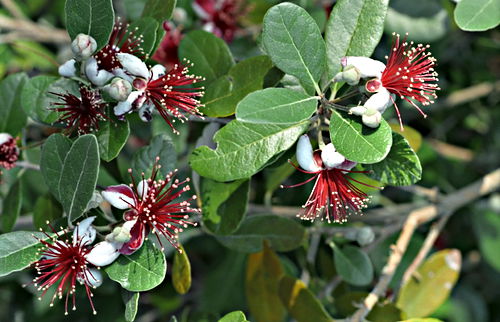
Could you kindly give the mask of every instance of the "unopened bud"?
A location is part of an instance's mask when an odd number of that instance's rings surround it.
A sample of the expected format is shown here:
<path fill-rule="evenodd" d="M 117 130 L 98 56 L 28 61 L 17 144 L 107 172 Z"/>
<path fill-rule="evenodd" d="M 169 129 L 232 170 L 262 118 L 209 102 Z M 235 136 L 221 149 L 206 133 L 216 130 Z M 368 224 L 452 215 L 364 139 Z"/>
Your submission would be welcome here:
<path fill-rule="evenodd" d="M 375 235 L 373 231 L 370 227 L 363 227 L 359 229 L 358 229 L 356 233 L 356 240 L 359 244 L 361 246 L 365 246 L 373 242 Z"/>
<path fill-rule="evenodd" d="M 361 74 L 359 70 L 355 67 L 351 65 L 349 65 L 345 67 L 343 72 L 342 73 L 344 81 L 349 85 L 354 86 L 352 85 L 356 85 L 359 83 Z"/>
<path fill-rule="evenodd" d="M 187 15 L 186 10 L 180 7 L 176 7 L 173 11 L 172 16 L 172 20 L 178 25 L 183 25 L 185 24 L 187 19 Z"/>
<path fill-rule="evenodd" d="M 367 110 L 368 109 L 363 106 L 355 106 L 349 109 L 349 113 L 360 116 L 362 116 Z"/>
<path fill-rule="evenodd" d="M 87 59 L 92 56 L 92 54 L 96 51 L 97 47 L 96 42 L 94 38 L 88 35 L 84 34 L 78 34 L 71 44 L 71 48 L 74 55 L 76 59 L 81 60 Z"/>
<path fill-rule="evenodd" d="M 118 101 L 125 101 L 128 97 L 132 91 L 132 85 L 127 81 L 123 79 L 119 78 L 114 78 L 112 82 L 108 85 L 104 86 L 104 90 L 114 99 Z"/>
<path fill-rule="evenodd" d="M 363 124 L 369 127 L 373 128 L 377 128 L 380 124 L 382 117 L 381 113 L 379 111 L 372 109 L 367 109 L 367 111 L 363 114 L 362 119 Z"/>

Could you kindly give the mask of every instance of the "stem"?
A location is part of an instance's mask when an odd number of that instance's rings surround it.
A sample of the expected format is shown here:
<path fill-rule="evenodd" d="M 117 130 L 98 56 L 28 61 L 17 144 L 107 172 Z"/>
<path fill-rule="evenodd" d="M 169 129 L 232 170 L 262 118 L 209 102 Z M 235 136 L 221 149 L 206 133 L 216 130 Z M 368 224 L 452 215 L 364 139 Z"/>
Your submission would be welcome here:
<path fill-rule="evenodd" d="M 17 163 L 16 161 L 16 166 L 21 168 L 33 170 L 40 171 L 40 166 L 36 164 L 33 164 L 27 161 L 18 161 Z"/>

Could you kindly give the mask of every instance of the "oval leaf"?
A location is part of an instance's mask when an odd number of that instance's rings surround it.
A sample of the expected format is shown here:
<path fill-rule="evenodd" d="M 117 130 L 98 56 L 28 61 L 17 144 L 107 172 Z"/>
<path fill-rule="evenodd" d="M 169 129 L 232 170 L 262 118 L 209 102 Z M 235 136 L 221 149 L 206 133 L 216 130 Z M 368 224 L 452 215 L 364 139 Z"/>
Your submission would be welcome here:
<path fill-rule="evenodd" d="M 341 249 L 334 245 L 334 258 L 336 270 L 343 279 L 347 282 L 354 285 L 361 286 L 367 285 L 373 280 L 373 266 L 368 256 L 360 248 L 347 245 Z"/>
<path fill-rule="evenodd" d="M 40 257 L 38 250 L 41 244 L 34 236 L 35 236 L 41 239 L 49 239 L 45 234 L 38 232 L 16 231 L 0 235 L 0 277 L 7 275 L 13 272 L 19 271 L 29 266 Z"/>
<path fill-rule="evenodd" d="M 82 215 L 86 209 L 89 202 L 92 198 L 96 185 L 100 160 L 99 155 L 97 140 L 94 135 L 83 135 L 76 140 L 70 149 L 65 159 L 60 176 L 58 187 L 60 195 L 60 200 L 69 221 L 73 221 Z"/>
<path fill-rule="evenodd" d="M 422 172 L 422 168 L 418 157 L 404 137 L 397 133 L 392 132 L 393 142 L 389 153 L 385 159 L 378 163 L 366 165 L 364 166 L 365 170 L 371 171 L 368 176 L 383 183 L 396 186 L 406 186 L 411 185 L 417 182 L 421 179 Z"/>
<path fill-rule="evenodd" d="M 136 292 L 131 292 L 125 291 L 126 293 L 124 297 L 125 307 L 125 314 L 124 314 L 126 322 L 133 322 L 135 319 L 138 309 L 138 302 L 140 295 L 140 293 Z"/>
<path fill-rule="evenodd" d="M 47 140 L 42 147 L 40 165 L 41 171 L 46 185 L 50 188 L 49 191 L 60 201 L 60 197 L 59 184 L 65 159 L 71 147 L 72 143 L 70 140 L 61 134 L 52 134 Z"/>
<path fill-rule="evenodd" d="M 176 291 L 180 294 L 184 294 L 188 292 L 191 286 L 191 267 L 189 259 L 185 250 L 180 244 L 180 251 L 175 251 L 172 270 L 172 283 Z"/>
<path fill-rule="evenodd" d="M 217 240 L 227 247 L 242 252 L 251 253 L 261 251 L 264 240 L 268 241 L 271 248 L 277 251 L 290 251 L 300 246 L 305 238 L 306 232 L 303 226 L 296 222 L 287 218 L 270 215 L 261 215 L 247 218 L 240 227 L 234 234 L 227 236 L 216 236 Z"/>
<path fill-rule="evenodd" d="M 66 26 L 71 39 L 74 39 L 77 35 L 81 33 L 92 36 L 97 41 L 97 50 L 103 47 L 107 44 L 115 22 L 115 17 L 111 0 L 88 0 L 84 1 L 78 0 L 66 0 L 65 8 L 66 20 Z"/>
<path fill-rule="evenodd" d="M 111 119 L 101 122 L 99 129 L 96 135 L 99 147 L 99 153 L 101 158 L 106 161 L 110 161 L 117 157 L 121 150 L 125 145 L 129 136 L 130 132 L 128 121 L 120 121 L 113 117 Z"/>
<path fill-rule="evenodd" d="M 206 146 L 202 146 L 194 150 L 189 159 L 191 167 L 201 175 L 219 181 L 228 181 L 250 177 L 261 169 L 275 155 L 290 148 L 301 134 L 306 130 L 309 125 L 308 121 L 292 124 L 254 124 L 241 122 L 234 120 L 229 123 L 215 134 L 214 140 L 218 145 L 215 151 Z"/>
<path fill-rule="evenodd" d="M 28 80 L 23 88 L 21 102 L 22 100 L 22 106 L 27 115 L 33 119 L 36 120 L 47 123 L 51 123 L 57 120 L 58 113 L 50 110 L 50 106 L 56 99 L 48 96 L 48 91 L 55 91 L 49 87 L 60 78 L 53 76 L 48 76 L 40 75 Z"/>
<path fill-rule="evenodd" d="M 360 121 L 359 117 L 345 113 L 336 111 L 332 111 L 330 122 L 330 134 L 331 140 L 338 152 L 345 156 L 346 159 L 360 163 L 370 164 L 378 162 L 384 159 L 389 153 L 392 143 L 392 136 L 390 127 L 383 118 L 379 127 L 374 129 L 364 126 Z"/>
<path fill-rule="evenodd" d="M 6 232 L 11 231 L 20 215 L 22 202 L 22 188 L 21 179 L 18 179 L 13 186 L 11 186 L 8 193 L 3 202 L 3 207 L 1 215 L 2 225 L 3 231 Z"/>
<path fill-rule="evenodd" d="M 149 241 L 145 241 L 142 247 L 137 251 L 131 255 L 122 255 L 111 265 L 105 268 L 106 273 L 108 274 L 109 278 L 119 283 L 125 289 L 132 292 L 138 292 L 150 290 L 159 285 L 164 279 L 166 272 L 166 262 L 164 253 L 158 249 Z"/>
<path fill-rule="evenodd" d="M 473 227 L 477 238 L 479 242 L 479 247 L 484 260 L 486 261 L 494 268 L 498 271 L 500 271 L 500 256 L 498 256 L 498 245 L 500 245 L 500 216 L 495 211 L 487 209 L 489 210 L 477 210 L 477 214 L 474 214 Z"/>
<path fill-rule="evenodd" d="M 157 32 L 159 25 L 158 21 L 151 17 L 145 17 L 133 22 L 128 28 L 128 30 L 134 31 L 134 35 L 142 35 L 142 42 L 140 46 L 143 50 L 145 55 L 149 55 L 152 51 L 154 47 L 156 42 Z"/>
<path fill-rule="evenodd" d="M 433 313 L 436 309 L 442 305 L 449 296 L 452 289 L 458 278 L 461 265 L 461 255 L 459 251 L 455 249 L 445 249 L 434 254 L 422 264 L 412 279 L 402 286 L 398 299 L 396 303 L 399 308 L 406 313 L 408 318 L 425 317 Z"/>
<path fill-rule="evenodd" d="M 297 123 L 309 119 L 316 110 L 317 106 L 317 98 L 313 97 L 285 88 L 269 88 L 262 90 L 253 92 L 245 97 L 238 105 L 236 109 L 236 117 L 239 121 L 251 123 L 269 123 L 276 124 Z"/>
<path fill-rule="evenodd" d="M 312 94 L 316 91 L 320 92 L 317 83 L 321 76 L 325 65 L 325 45 L 319 29 L 313 18 L 303 8 L 291 3 L 283 3 L 273 7 L 266 13 L 263 23 L 262 41 L 266 51 L 275 65 L 286 73 L 296 76 L 300 81 L 307 93 Z"/>
<path fill-rule="evenodd" d="M 455 20 L 457 24 L 462 30 L 471 31 L 484 31 L 496 27 L 500 22 L 500 2 L 495 0 L 461 0 L 457 5 L 454 14 Z"/>
<path fill-rule="evenodd" d="M 16 136 L 26 124 L 27 117 L 23 110 L 21 102 L 22 90 L 28 79 L 27 75 L 23 73 L 16 73 L 8 76 L 0 82 L 0 101 L 2 105 L 0 109 L 0 132 L 6 132 Z"/>
<path fill-rule="evenodd" d="M 161 166 L 160 173 L 164 176 L 175 169 L 176 160 L 177 158 L 174 144 L 171 138 L 165 134 L 159 134 L 152 139 L 150 145 L 143 147 L 135 153 L 132 162 L 132 168 L 136 176 L 140 176 L 142 172 L 145 173 L 145 177 L 149 177 L 151 174 L 153 166 L 157 157 L 160 158 L 158 162 Z"/>
<path fill-rule="evenodd" d="M 371 56 L 382 35 L 384 27 L 384 21 L 386 14 L 389 0 L 340 0 L 334 6 L 327 24 L 325 34 L 328 71 L 328 79 L 333 78 L 341 69 L 341 58 L 345 56 Z"/>
<path fill-rule="evenodd" d="M 248 321 L 245 316 L 245 314 L 241 311 L 235 311 L 225 315 L 225 316 L 218 320 L 218 322 L 248 322 Z"/>

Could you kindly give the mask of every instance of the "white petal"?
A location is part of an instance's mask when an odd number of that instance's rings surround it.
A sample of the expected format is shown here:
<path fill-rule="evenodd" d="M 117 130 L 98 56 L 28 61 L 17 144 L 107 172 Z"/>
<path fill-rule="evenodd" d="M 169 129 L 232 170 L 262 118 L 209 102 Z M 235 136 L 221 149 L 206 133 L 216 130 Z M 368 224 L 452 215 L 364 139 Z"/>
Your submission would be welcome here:
<path fill-rule="evenodd" d="M 165 75 L 166 73 L 166 68 L 163 66 L 159 64 L 157 64 L 151 68 L 152 78 L 150 79 L 155 80 Z"/>
<path fill-rule="evenodd" d="M 6 133 L 0 133 L 0 145 L 4 144 L 5 143 L 11 139 L 13 138 L 10 134 Z"/>
<path fill-rule="evenodd" d="M 139 58 L 133 55 L 126 53 L 117 53 L 117 57 L 124 69 L 130 74 L 135 76 L 139 76 L 146 79 L 149 79 L 149 71 L 145 63 Z"/>
<path fill-rule="evenodd" d="M 61 76 L 68 77 L 74 77 L 76 74 L 76 69 L 75 65 L 76 61 L 75 59 L 70 59 L 60 66 L 59 65 L 58 72 Z"/>
<path fill-rule="evenodd" d="M 82 239 L 82 245 L 90 245 L 95 239 L 96 235 L 96 231 L 92 226 L 93 221 L 95 220 L 96 216 L 92 216 L 92 217 L 87 218 L 78 223 L 77 227 L 75 227 L 73 234 L 73 245 L 77 244 L 80 238 Z"/>
<path fill-rule="evenodd" d="M 106 241 L 102 241 L 94 246 L 91 250 L 86 256 L 87 261 L 96 266 L 105 266 L 110 264 L 120 256 L 119 250 L 123 244 L 121 243 L 115 243 Z"/>
<path fill-rule="evenodd" d="M 349 113 L 351 113 L 355 115 L 361 116 L 366 112 L 366 108 L 363 106 L 356 106 L 349 109 Z"/>
<path fill-rule="evenodd" d="M 154 110 L 154 105 L 150 103 L 147 103 L 142 105 L 138 112 L 140 117 L 142 121 L 146 122 L 150 122 L 152 119 L 152 114 Z"/>
<path fill-rule="evenodd" d="M 146 179 L 145 179 L 141 181 L 140 181 L 137 187 L 138 196 L 139 196 L 142 200 L 147 193 L 148 193 L 149 187 L 148 183 Z"/>
<path fill-rule="evenodd" d="M 308 137 L 306 133 L 299 138 L 297 146 L 296 155 L 298 163 L 303 170 L 314 172 L 318 171 L 321 169 L 314 160 L 312 146 Z"/>
<path fill-rule="evenodd" d="M 192 2 L 192 7 L 194 11 L 198 16 L 204 20 L 208 20 L 210 17 L 210 15 L 195 1 Z"/>
<path fill-rule="evenodd" d="M 392 104 L 391 95 L 389 91 L 383 87 L 380 87 L 379 91 L 371 96 L 370 97 L 365 103 L 364 106 L 365 108 L 380 111 L 378 112 L 383 113 L 387 107 L 391 104 Z"/>
<path fill-rule="evenodd" d="M 135 78 L 127 74 L 124 70 L 120 68 L 117 68 L 113 70 L 113 74 L 118 77 L 122 78 L 126 80 L 130 83 L 132 84 L 134 79 Z"/>
<path fill-rule="evenodd" d="M 102 284 L 103 278 L 102 274 L 98 269 L 94 268 L 91 268 L 87 271 L 85 271 L 86 276 L 85 280 L 79 276 L 77 279 L 79 283 L 84 284 L 84 283 L 94 288 L 98 287 Z"/>
<path fill-rule="evenodd" d="M 345 161 L 345 157 L 336 151 L 336 150 L 332 143 L 328 143 L 322 150 L 321 155 L 322 160 L 324 164 L 327 168 L 334 168 L 338 166 L 344 162 Z"/>
<path fill-rule="evenodd" d="M 142 91 L 134 91 L 132 92 L 131 92 L 127 99 L 127 100 L 119 102 L 114 108 L 114 113 L 116 116 L 120 116 L 130 112 L 134 109 L 134 105 L 138 99 L 144 92 Z"/>
<path fill-rule="evenodd" d="M 133 196 L 133 191 L 129 186 L 125 185 L 119 185 L 117 186 L 112 186 L 101 192 L 103 198 L 107 201 L 114 207 L 120 209 L 126 209 L 131 208 L 132 205 L 136 205 Z"/>
<path fill-rule="evenodd" d="M 85 69 L 85 73 L 88 79 L 94 84 L 98 86 L 101 86 L 108 82 L 110 79 L 114 77 L 115 76 L 111 73 L 105 70 L 100 70 L 99 71 L 97 62 L 95 58 L 91 57 L 86 62 Z"/>
<path fill-rule="evenodd" d="M 380 78 L 382 73 L 386 67 L 384 63 L 367 57 L 355 56 L 348 56 L 343 58 L 342 59 L 342 63 L 343 67 L 351 65 L 358 69 L 362 78 L 371 77 L 375 77 Z"/>

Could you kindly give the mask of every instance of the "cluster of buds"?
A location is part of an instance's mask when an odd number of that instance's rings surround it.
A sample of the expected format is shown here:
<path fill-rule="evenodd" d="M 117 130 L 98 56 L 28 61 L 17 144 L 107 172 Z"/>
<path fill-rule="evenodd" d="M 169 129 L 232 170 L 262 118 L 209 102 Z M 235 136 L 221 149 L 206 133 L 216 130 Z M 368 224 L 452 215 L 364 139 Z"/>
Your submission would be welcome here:
<path fill-rule="evenodd" d="M 7 133 L 0 133 L 0 167 L 8 170 L 14 167 L 17 160 L 19 156 L 19 149 L 16 144 L 16 139 Z M 0 173 L 1 175 L 1 170 Z"/>
<path fill-rule="evenodd" d="M 407 42 L 406 37 L 401 40 L 399 35 L 394 34 L 395 38 L 393 42 L 390 55 L 386 56 L 387 64 L 367 57 L 350 56 L 342 58 L 341 62 L 344 69 L 333 78 L 334 82 L 342 81 L 354 86 L 362 79 L 367 79 L 364 88 L 370 96 L 363 105 L 352 107 L 349 112 L 356 115 L 362 116 L 362 120 L 365 125 L 374 128 L 378 127 L 382 118 L 382 113 L 390 106 L 394 104 L 401 127 L 403 129 L 401 116 L 395 101 L 397 97 L 406 101 L 414 107 L 426 118 L 426 115 L 417 104 L 419 103 L 424 106 L 431 104 L 437 96 L 436 91 L 440 89 L 437 84 L 433 83 L 438 81 L 437 74 L 434 69 L 435 61 L 430 52 L 426 52 L 430 45 L 419 44 L 415 46 L 413 42 Z"/>
<path fill-rule="evenodd" d="M 188 61 L 181 64 L 177 62 L 171 65 L 168 70 L 161 64 L 148 68 L 144 61 L 147 57 L 141 46 L 143 39 L 142 35 L 136 35 L 137 30 L 129 30 L 129 26 L 117 21 L 108 42 L 103 48 L 98 50 L 96 42 L 90 35 L 80 34 L 73 40 L 71 47 L 75 57 L 59 67 L 59 74 L 63 76 L 87 79 L 92 86 L 82 86 L 79 97 L 69 93 L 60 93 L 56 94 L 61 101 L 55 110 L 59 112 L 67 112 L 57 120 L 66 124 L 69 130 L 77 129 L 81 133 L 86 133 L 98 129 L 98 121 L 109 119 L 105 114 L 105 105 L 114 106 L 114 114 L 119 118 L 123 118 L 126 113 L 138 112 L 143 121 L 148 122 L 152 120 L 152 115 L 155 110 L 162 116 L 175 133 L 178 133 L 172 125 L 176 118 L 184 122 L 188 115 L 202 115 L 198 108 L 202 106 L 198 100 L 204 95 L 203 87 L 192 87 L 203 78 L 189 74 L 188 68 L 192 66 Z M 180 42 L 180 33 L 175 40 Z"/>

